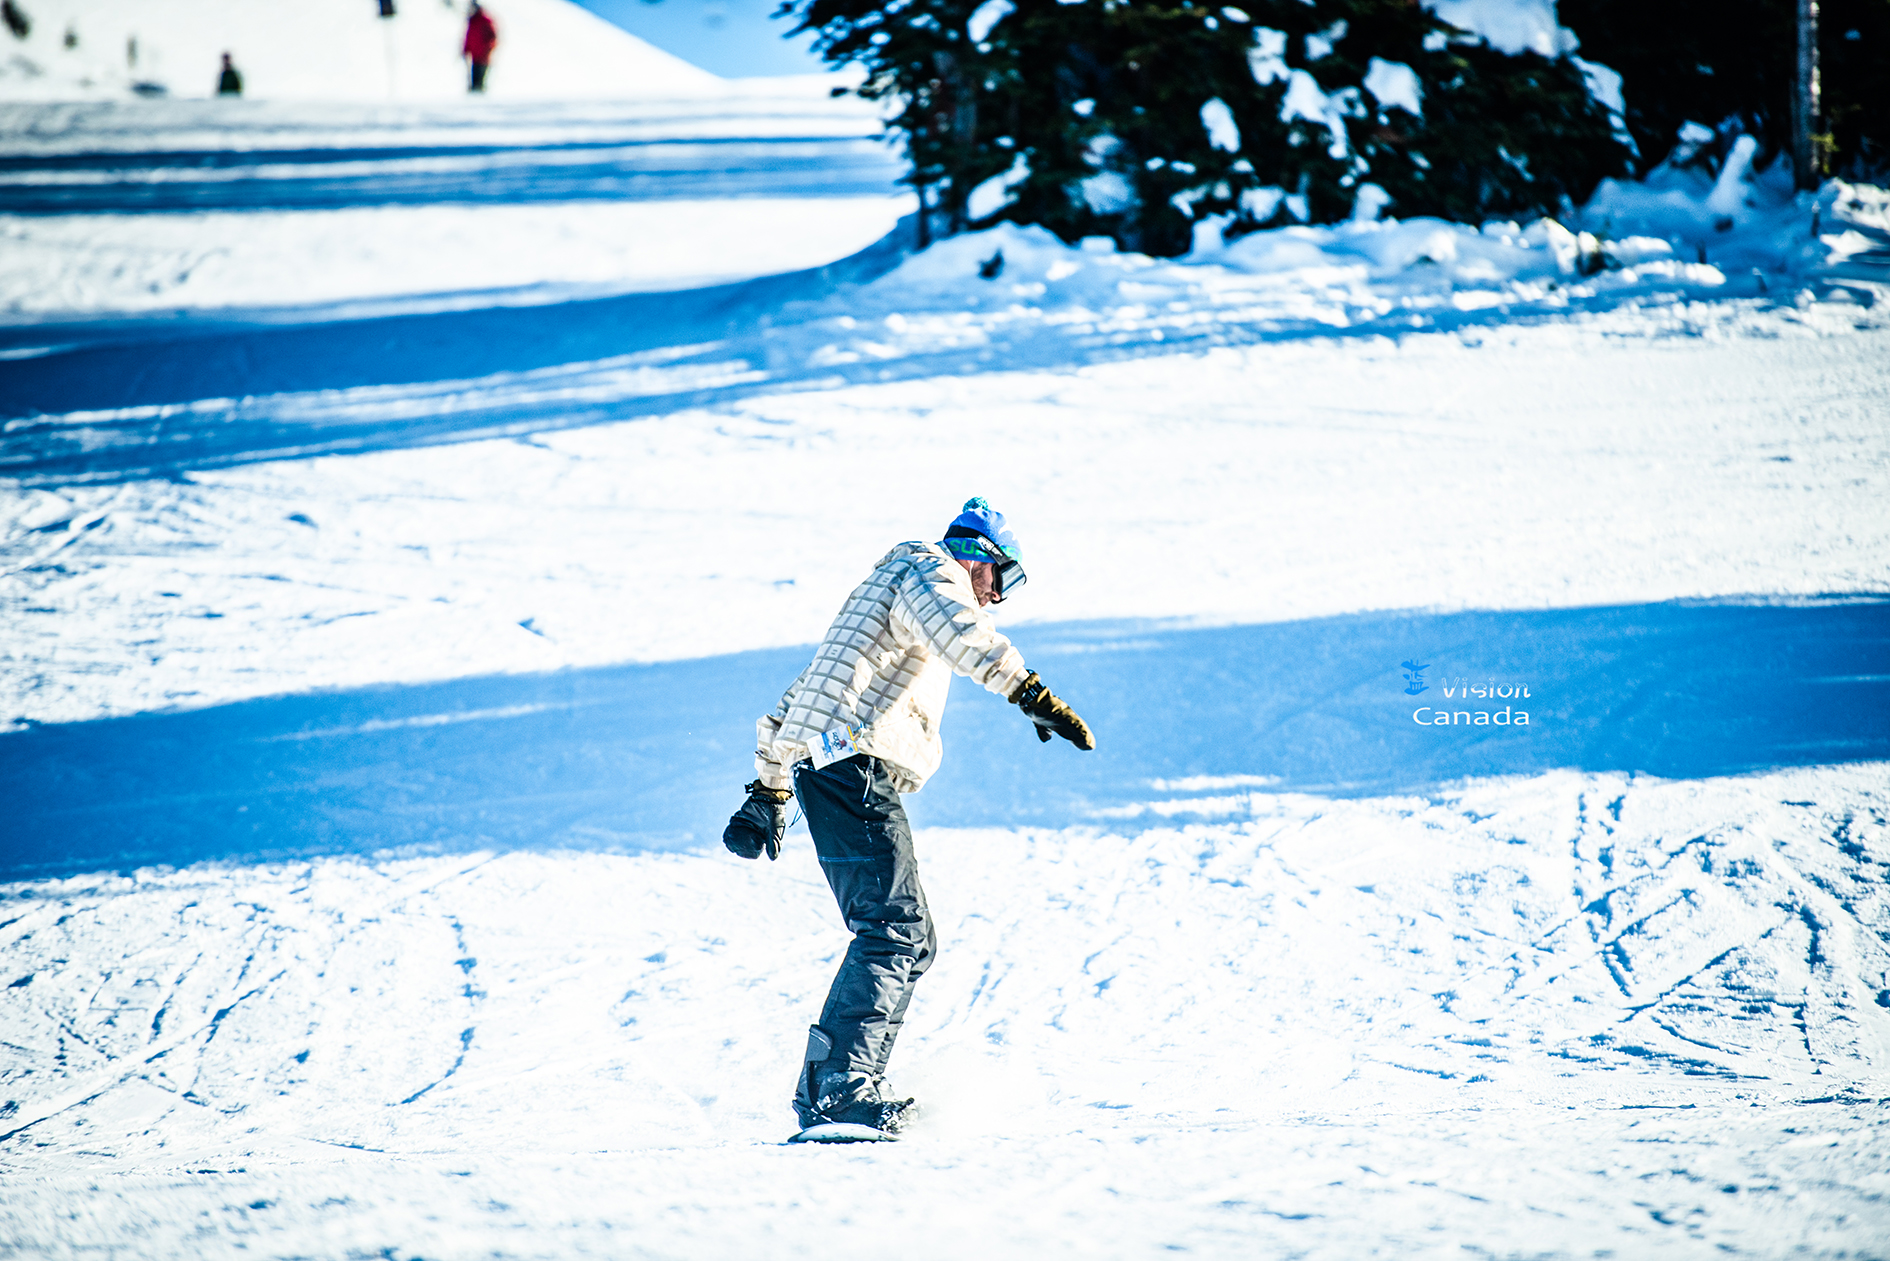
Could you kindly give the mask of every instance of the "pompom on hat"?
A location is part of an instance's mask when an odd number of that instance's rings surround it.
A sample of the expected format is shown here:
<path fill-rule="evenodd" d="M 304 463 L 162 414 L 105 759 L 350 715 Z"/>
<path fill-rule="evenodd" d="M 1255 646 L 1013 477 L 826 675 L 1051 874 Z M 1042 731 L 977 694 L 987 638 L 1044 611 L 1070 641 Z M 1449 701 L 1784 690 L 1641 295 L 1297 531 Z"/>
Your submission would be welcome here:
<path fill-rule="evenodd" d="M 1004 516 L 993 508 L 981 497 L 974 497 L 965 503 L 961 512 L 949 525 L 941 545 L 949 554 L 963 561 L 992 563 L 997 566 L 998 598 L 1024 584 L 1026 579 L 1022 565 L 1022 549 L 1013 532 L 1007 527 Z"/>

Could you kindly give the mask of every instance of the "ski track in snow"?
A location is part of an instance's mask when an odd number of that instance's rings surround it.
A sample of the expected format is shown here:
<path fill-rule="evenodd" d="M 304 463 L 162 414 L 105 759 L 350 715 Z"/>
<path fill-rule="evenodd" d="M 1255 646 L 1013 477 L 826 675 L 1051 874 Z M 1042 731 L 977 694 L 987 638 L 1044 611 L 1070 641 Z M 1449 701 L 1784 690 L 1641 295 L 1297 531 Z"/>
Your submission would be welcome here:
<path fill-rule="evenodd" d="M 771 1256 L 831 1255 L 899 1230 L 912 1255 L 1143 1255 L 1170 1247 L 1213 1255 L 1592 1255 L 1867 1255 L 1882 1239 L 1890 1011 L 1890 818 L 1880 765 L 1679 783 L 1562 773 L 1477 784 L 1436 796 L 1346 802 L 1257 794 L 1244 821 L 1141 832 L 927 830 L 917 839 L 945 947 L 903 1038 L 894 1082 L 921 1095 L 928 1115 L 904 1146 L 870 1153 L 783 1149 L 793 1059 L 845 937 L 798 828 L 780 865 L 738 865 L 722 856 L 527 853 L 196 868 L 12 885 L 6 893 L 5 1232 L 19 1254 L 75 1256 L 74 1239 L 115 1240 L 104 1255 L 712 1255 L 760 1238 Z"/>

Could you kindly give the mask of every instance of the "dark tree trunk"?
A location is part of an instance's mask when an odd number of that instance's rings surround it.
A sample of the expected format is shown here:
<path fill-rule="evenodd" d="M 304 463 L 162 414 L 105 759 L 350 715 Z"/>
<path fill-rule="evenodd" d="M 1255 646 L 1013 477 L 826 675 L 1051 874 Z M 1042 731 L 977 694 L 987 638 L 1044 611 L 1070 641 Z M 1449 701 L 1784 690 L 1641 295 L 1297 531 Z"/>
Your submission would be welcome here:
<path fill-rule="evenodd" d="M 1815 138 L 1819 126 L 1818 0 L 1796 0 L 1796 72 L 1794 78 L 1792 101 L 1792 154 L 1795 179 L 1800 189 L 1816 189 L 1821 181 L 1820 156 Z"/>

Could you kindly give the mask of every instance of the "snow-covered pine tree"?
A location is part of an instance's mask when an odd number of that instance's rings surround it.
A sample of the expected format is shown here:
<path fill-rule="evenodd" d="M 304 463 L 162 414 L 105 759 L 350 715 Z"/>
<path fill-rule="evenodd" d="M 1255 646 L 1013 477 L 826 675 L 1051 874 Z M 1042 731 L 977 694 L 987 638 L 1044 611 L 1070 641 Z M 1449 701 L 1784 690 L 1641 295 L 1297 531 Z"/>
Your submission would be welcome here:
<path fill-rule="evenodd" d="M 939 230 L 956 231 L 1002 219 L 1043 224 L 1067 240 L 1107 233 L 1125 247 L 1165 256 L 1187 251 L 1195 223 L 1218 217 L 1230 235 L 1275 222 L 1343 220 L 1363 201 L 1402 216 L 1433 214 L 1466 221 L 1557 210 L 1567 198 L 1583 199 L 1601 177 L 1624 171 L 1629 156 L 1573 59 L 1505 54 L 1445 24 L 1415 0 L 1247 0 L 1241 7 L 1161 0 L 788 0 L 783 6 L 831 63 L 858 62 L 867 72 L 860 94 L 901 103 L 890 125 L 904 136 L 913 171 Z"/>

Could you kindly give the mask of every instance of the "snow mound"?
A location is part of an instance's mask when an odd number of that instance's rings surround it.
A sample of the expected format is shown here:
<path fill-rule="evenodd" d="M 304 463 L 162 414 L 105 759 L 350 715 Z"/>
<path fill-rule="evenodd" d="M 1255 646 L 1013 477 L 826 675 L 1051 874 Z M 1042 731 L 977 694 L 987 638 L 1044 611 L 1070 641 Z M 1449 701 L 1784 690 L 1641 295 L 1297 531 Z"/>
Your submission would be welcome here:
<path fill-rule="evenodd" d="M 1801 269 L 1822 260 L 1812 220 L 1815 207 L 1838 199 L 1844 186 L 1835 182 L 1817 198 L 1796 194 L 1788 161 L 1783 156 L 1761 171 L 1753 166 L 1758 143 L 1749 136 L 1736 140 L 1717 174 L 1664 164 L 1642 181 L 1603 180 L 1583 210 L 1582 223 L 1600 235 L 1639 234 L 1692 245 L 1702 259 L 1709 253 L 1729 266 L 1777 271 Z"/>
<path fill-rule="evenodd" d="M 1195 252 L 1173 261 L 1117 252 L 1105 237 L 1067 246 L 1042 228 L 1004 224 L 937 243 L 864 289 L 840 294 L 829 307 L 849 334 L 872 319 L 871 332 L 833 343 L 825 352 L 830 364 L 893 357 L 909 349 L 940 349 L 1032 324 L 1154 340 L 1200 335 L 1204 325 L 1248 323 L 1270 328 L 1433 328 L 1481 311 L 1549 313 L 1726 298 L 1791 298 L 1806 306 L 1836 289 L 1839 299 L 1872 311 L 1890 284 L 1890 242 L 1883 191 L 1831 182 L 1818 194 L 1793 193 L 1783 162 L 1754 172 L 1749 148 L 1740 146 L 1716 179 L 1664 169 L 1643 185 L 1608 181 L 1570 221 L 1492 222 L 1477 227 L 1433 219 L 1380 219 L 1265 229 L 1223 243 L 1218 223 L 1198 225 Z"/>
<path fill-rule="evenodd" d="M 130 92 L 196 98 L 215 96 L 222 53 L 229 52 L 244 80 L 245 96 L 267 100 L 446 100 L 467 95 L 466 67 L 460 52 L 466 21 L 465 0 L 396 0 L 394 17 L 380 18 L 374 0 L 302 0 L 268 3 L 251 0 L 19 0 L 32 24 L 25 40 L 10 40 L 10 55 L 0 62 L 0 100 L 43 100 L 123 96 Z M 627 33 L 566 0 L 498 0 L 487 7 L 500 32 L 487 91 L 499 100 L 568 99 L 693 95 L 720 91 L 724 81 Z"/>
<path fill-rule="evenodd" d="M 1261 231 L 1174 261 L 1114 252 L 1105 239 L 1067 247 L 1045 229 L 1007 224 L 940 242 L 862 289 L 837 294 L 828 305 L 850 333 L 862 316 L 875 321 L 871 341 L 889 355 L 922 346 L 936 348 L 1033 324 L 1070 331 L 1079 327 L 1161 341 L 1179 333 L 1200 336 L 1207 327 L 1256 323 L 1267 328 L 1427 327 L 1487 308 L 1559 311 L 1643 296 L 1672 298 L 1727 290 L 1725 272 L 1657 238 L 1615 242 L 1610 249 L 1549 219 L 1527 226 L 1497 222 L 1479 229 L 1428 219 L 1290 227 Z M 839 341 L 827 361 L 838 364 L 880 351 Z"/>

